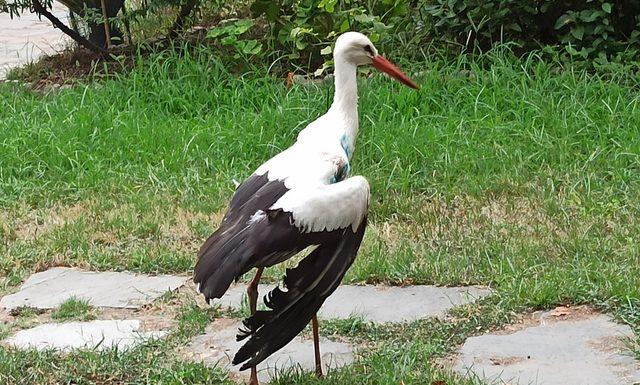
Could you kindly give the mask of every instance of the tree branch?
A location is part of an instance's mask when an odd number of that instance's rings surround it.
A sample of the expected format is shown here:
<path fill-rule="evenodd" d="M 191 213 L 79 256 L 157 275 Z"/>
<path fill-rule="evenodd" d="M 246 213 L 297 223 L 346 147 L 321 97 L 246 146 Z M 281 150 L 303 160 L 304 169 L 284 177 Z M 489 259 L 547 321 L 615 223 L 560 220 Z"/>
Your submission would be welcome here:
<path fill-rule="evenodd" d="M 45 17 L 57 28 L 69 36 L 75 41 L 82 46 L 96 53 L 104 55 L 108 52 L 105 49 L 96 45 L 82 36 L 78 33 L 68 27 L 52 14 L 41 4 L 39 0 L 32 0 L 33 6 L 35 12 Z"/>

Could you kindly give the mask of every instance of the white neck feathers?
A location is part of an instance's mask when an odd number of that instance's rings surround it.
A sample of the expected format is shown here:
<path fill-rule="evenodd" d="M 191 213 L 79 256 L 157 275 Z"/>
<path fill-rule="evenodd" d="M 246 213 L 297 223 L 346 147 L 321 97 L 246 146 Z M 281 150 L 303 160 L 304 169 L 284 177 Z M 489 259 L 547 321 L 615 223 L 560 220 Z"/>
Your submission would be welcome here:
<path fill-rule="evenodd" d="M 327 114 L 344 122 L 346 139 L 352 151 L 354 146 L 358 131 L 358 105 L 357 82 L 357 68 L 355 64 L 348 62 L 342 57 L 335 57 L 335 64 L 334 80 L 335 88 L 333 102 Z"/>
<path fill-rule="evenodd" d="M 335 59 L 334 83 L 335 87 L 333 102 L 327 113 L 308 125 L 298 136 L 298 142 L 308 144 L 316 147 L 319 143 L 338 142 L 350 159 L 353 153 L 358 132 L 358 97 L 357 92 L 356 65 L 347 61 L 339 55 Z"/>

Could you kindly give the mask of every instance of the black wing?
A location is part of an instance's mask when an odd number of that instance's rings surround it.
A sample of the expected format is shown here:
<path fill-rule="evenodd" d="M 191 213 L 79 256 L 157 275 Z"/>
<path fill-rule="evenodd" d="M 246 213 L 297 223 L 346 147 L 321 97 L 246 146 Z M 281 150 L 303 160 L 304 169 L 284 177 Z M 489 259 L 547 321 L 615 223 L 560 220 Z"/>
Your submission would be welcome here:
<path fill-rule="evenodd" d="M 248 263 L 250 258 L 255 251 L 256 244 L 247 242 L 252 234 L 249 223 L 251 218 L 259 210 L 265 211 L 270 207 L 288 190 L 282 181 L 269 181 L 267 174 L 263 175 L 254 174 L 242 183 L 236 191 L 220 226 L 207 240 L 199 250 L 198 257 L 194 272 L 194 282 L 199 285 L 199 289 L 208 300 L 212 298 L 220 298 L 226 291 L 233 281 L 253 267 Z"/>
<path fill-rule="evenodd" d="M 318 311 L 326 298 L 334 292 L 354 260 L 362 240 L 367 222 L 365 218 L 355 232 L 349 227 L 324 233 L 324 239 L 315 250 L 302 260 L 296 268 L 288 270 L 284 280 L 286 291 L 276 288 L 265 297 L 265 303 L 270 310 L 259 311 L 244 321 L 245 327 L 238 336 L 238 340 L 250 337 L 233 358 L 233 365 L 243 363 L 241 370 L 253 367 L 284 346 L 300 333 Z"/>

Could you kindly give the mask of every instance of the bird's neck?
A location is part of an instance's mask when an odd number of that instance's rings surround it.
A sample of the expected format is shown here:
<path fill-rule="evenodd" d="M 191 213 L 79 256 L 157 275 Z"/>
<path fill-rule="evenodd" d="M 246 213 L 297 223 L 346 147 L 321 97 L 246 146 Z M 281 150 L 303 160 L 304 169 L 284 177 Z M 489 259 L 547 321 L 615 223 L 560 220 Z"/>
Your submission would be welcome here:
<path fill-rule="evenodd" d="M 347 154 L 350 158 L 355 145 L 355 141 L 358 133 L 358 105 L 357 82 L 356 76 L 357 70 L 356 66 L 343 59 L 336 58 L 335 65 L 334 79 L 335 89 L 333 102 L 328 112 L 334 118 L 344 122 L 344 136 L 340 138 Z"/>

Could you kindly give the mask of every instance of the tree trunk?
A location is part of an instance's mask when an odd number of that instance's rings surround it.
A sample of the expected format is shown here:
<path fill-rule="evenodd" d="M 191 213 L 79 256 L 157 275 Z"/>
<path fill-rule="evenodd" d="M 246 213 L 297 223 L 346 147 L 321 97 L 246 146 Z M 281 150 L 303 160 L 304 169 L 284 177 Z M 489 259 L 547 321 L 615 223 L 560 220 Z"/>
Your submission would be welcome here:
<path fill-rule="evenodd" d="M 107 48 L 107 41 L 104 22 L 102 21 L 92 21 L 88 23 L 89 33 L 88 39 L 94 44 L 103 48 Z M 106 8 L 107 18 L 112 18 L 117 16 L 118 12 L 124 8 L 124 0 L 109 0 L 104 3 L 106 3 Z M 111 21 L 109 25 L 111 39 L 114 44 L 122 44 L 124 41 L 124 35 L 120 29 Z M 100 15 L 102 15 L 102 8 L 100 0 L 94 0 L 86 3 L 88 8 Z"/>

